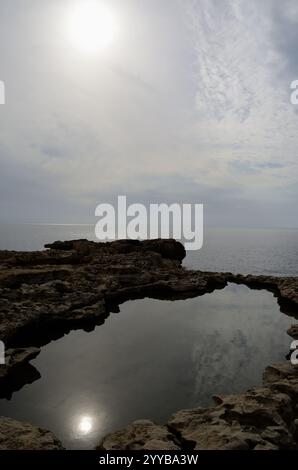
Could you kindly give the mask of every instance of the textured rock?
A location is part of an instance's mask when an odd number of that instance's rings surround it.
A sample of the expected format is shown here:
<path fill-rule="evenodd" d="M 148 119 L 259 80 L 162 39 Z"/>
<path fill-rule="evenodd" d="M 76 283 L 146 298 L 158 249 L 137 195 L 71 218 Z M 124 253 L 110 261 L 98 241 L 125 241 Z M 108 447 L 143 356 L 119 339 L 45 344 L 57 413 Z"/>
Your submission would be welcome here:
<path fill-rule="evenodd" d="M 40 252 L 0 252 L 0 338 L 8 347 L 25 346 L 35 344 L 43 344 L 62 335 L 74 328 L 87 328 L 103 322 L 109 313 L 107 302 L 116 302 L 132 297 L 144 296 L 150 291 L 157 293 L 171 292 L 176 289 L 172 285 L 177 275 L 182 277 L 181 259 L 186 255 L 182 245 L 172 240 L 155 240 L 143 242 L 135 241 L 118 241 L 111 243 L 99 243 L 77 240 L 78 241 L 58 242 L 48 245 L 51 249 Z"/>
<path fill-rule="evenodd" d="M 178 412 L 168 423 L 169 428 L 179 433 L 182 439 L 193 444 L 195 450 L 222 449 L 247 450 L 252 449 L 257 445 L 265 446 L 269 443 L 275 445 L 279 448 L 296 448 L 296 443 L 290 430 L 288 424 L 294 415 L 291 399 L 288 395 L 262 387 L 252 389 L 246 393 L 228 396 L 221 399 L 218 406 L 204 410 Z"/>
<path fill-rule="evenodd" d="M 90 329 L 104 322 L 111 309 L 127 300 L 148 296 L 159 298 L 181 299 L 201 295 L 212 290 L 225 287 L 228 282 L 242 283 L 255 288 L 264 288 L 274 291 L 283 310 L 293 308 L 297 313 L 298 295 L 298 278 L 281 278 L 262 276 L 245 276 L 228 273 L 217 273 L 187 270 L 180 265 L 185 253 L 184 246 L 173 240 L 162 240 L 136 241 L 122 240 L 109 243 L 98 243 L 85 240 L 75 240 L 45 245 L 50 249 L 39 252 L 0 252 L 0 338 L 9 347 L 41 345 L 66 333 L 72 329 L 79 328 Z"/>
<path fill-rule="evenodd" d="M 62 445 L 54 435 L 50 432 L 31 425 L 31 424 L 19 422 L 10 418 L 0 417 L 0 450 L 61 450 L 63 449 Z"/>
<path fill-rule="evenodd" d="M 99 450 L 161 450 L 159 449 L 168 450 L 177 450 L 181 449 L 175 444 L 175 436 L 169 432 L 166 426 L 159 426 L 148 420 L 140 420 L 133 423 L 123 430 L 108 435 L 97 448 Z"/>
<path fill-rule="evenodd" d="M 290 336 L 295 339 L 298 339 L 298 324 L 295 324 L 293 325 L 289 328 L 287 332 L 289 335 Z"/>
<path fill-rule="evenodd" d="M 298 293 L 298 277 L 281 278 L 269 276 L 258 276 L 188 270 L 180 265 L 186 251 L 181 244 L 173 240 L 129 241 L 117 241 L 110 243 L 97 243 L 84 240 L 74 240 L 47 245 L 48 250 L 37 252 L 0 251 L 0 339 L 8 346 L 7 366 L 0 366 L 0 379 L 8 381 L 9 393 L 38 378 L 37 371 L 28 365 L 28 361 L 40 351 L 27 348 L 42 345 L 75 328 L 91 329 L 104 322 L 111 311 L 116 311 L 120 304 L 126 300 L 146 297 L 180 299 L 201 295 L 226 286 L 228 282 L 243 284 L 255 289 L 267 289 L 274 293 L 282 311 L 297 317 Z M 288 363 L 269 367 L 265 372 L 263 387 L 252 389 L 245 393 L 227 397 L 216 397 L 216 406 L 204 410 L 200 409 L 177 412 L 165 426 L 157 426 L 150 422 L 137 422 L 121 431 L 110 435 L 100 445 L 107 449 L 117 448 L 172 449 L 178 447 L 184 449 L 280 449 L 297 447 L 297 412 L 298 408 L 297 371 Z M 1 424 L 8 427 L 7 440 L 0 426 L 0 445 L 17 449 L 27 444 L 26 434 L 31 435 L 33 443 L 37 444 L 37 435 L 30 425 L 22 425 L 15 434 L 17 440 L 13 441 L 13 430 L 18 428 L 13 420 Z M 20 374 L 21 364 L 28 366 L 23 379 Z M 292 337 L 296 333 L 297 325 L 288 330 Z M 48 436 L 47 432 L 38 430 Z"/>
<path fill-rule="evenodd" d="M 264 383 L 262 387 L 254 387 L 244 393 L 214 398 L 216 405 L 207 409 L 200 408 L 180 411 L 173 415 L 165 426 L 157 426 L 150 422 L 150 425 L 142 424 L 147 422 L 136 422 L 120 431 L 109 435 L 100 443 L 100 448 L 108 450 L 115 449 L 122 449 L 131 450 L 145 447 L 155 440 L 155 436 L 162 435 L 164 439 L 157 439 L 159 450 L 169 449 L 172 444 L 183 450 L 267 450 L 298 449 L 298 368 L 288 363 L 270 366 L 264 373 Z"/>

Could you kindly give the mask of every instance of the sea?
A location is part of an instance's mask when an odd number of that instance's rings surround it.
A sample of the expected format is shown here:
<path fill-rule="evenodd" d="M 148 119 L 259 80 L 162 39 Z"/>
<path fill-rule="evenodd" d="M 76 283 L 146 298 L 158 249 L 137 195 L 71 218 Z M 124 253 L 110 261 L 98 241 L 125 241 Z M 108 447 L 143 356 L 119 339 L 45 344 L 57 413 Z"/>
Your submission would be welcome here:
<path fill-rule="evenodd" d="M 217 271 L 223 271 L 246 274 L 259 274 L 283 276 L 298 276 L 298 229 L 226 229 L 208 229 L 204 230 L 204 241 L 202 249 L 195 251 L 189 251 L 184 261 L 185 266 L 194 269 Z M 0 224 L 0 250 L 20 250 L 31 251 L 43 249 L 44 245 L 59 240 L 65 240 L 85 238 L 96 241 L 94 225 L 30 224 Z"/>

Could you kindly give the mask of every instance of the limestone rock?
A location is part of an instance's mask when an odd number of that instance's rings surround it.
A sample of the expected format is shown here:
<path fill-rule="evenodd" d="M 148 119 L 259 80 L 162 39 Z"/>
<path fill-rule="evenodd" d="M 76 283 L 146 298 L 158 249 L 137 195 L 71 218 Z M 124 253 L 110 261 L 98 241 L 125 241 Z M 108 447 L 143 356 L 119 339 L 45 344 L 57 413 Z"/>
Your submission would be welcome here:
<path fill-rule="evenodd" d="M 161 450 L 159 449 L 168 450 L 179 450 L 179 448 L 175 442 L 175 436 L 169 432 L 166 426 L 159 426 L 148 420 L 140 420 L 134 422 L 126 428 L 117 432 L 108 435 L 101 443 L 98 448 L 98 450 Z"/>
<path fill-rule="evenodd" d="M 61 450 L 63 449 L 62 445 L 54 435 L 50 432 L 34 426 L 30 424 L 17 421 L 10 418 L 0 417 L 0 450 Z"/>
<path fill-rule="evenodd" d="M 136 422 L 117 432 L 111 434 L 103 440 L 100 447 L 107 450 L 118 449 L 127 450 L 148 448 L 154 443 L 155 449 L 164 450 L 169 449 L 169 443 L 183 450 L 257 450 L 298 449 L 298 407 L 298 369 L 287 363 L 273 365 L 267 368 L 264 374 L 264 386 L 254 387 L 243 393 L 225 396 L 214 396 L 215 406 L 206 409 L 200 408 L 180 411 L 173 415 L 165 426 L 157 426 L 147 421 Z M 165 436 L 164 440 L 158 436 Z"/>
<path fill-rule="evenodd" d="M 86 240 L 57 241 L 46 246 L 47 250 L 35 252 L 0 251 L 0 339 L 9 347 L 14 347 L 36 344 L 41 345 L 68 332 L 75 328 L 85 328 L 89 330 L 104 322 L 109 313 L 110 309 L 127 300 L 149 296 L 156 298 L 182 299 L 204 294 L 226 286 L 228 282 L 242 283 L 251 287 L 269 289 L 274 291 L 283 309 L 298 305 L 298 278 L 279 278 L 268 276 L 245 276 L 228 273 L 205 272 L 188 270 L 182 267 L 181 262 L 185 255 L 185 250 L 182 244 L 173 240 L 157 240 L 141 241 L 135 240 L 120 240 L 108 243 L 99 243 Z"/>
<path fill-rule="evenodd" d="M 180 264 L 185 255 L 184 247 L 174 240 L 121 240 L 109 243 L 98 243 L 85 240 L 73 240 L 46 245 L 47 250 L 35 252 L 0 251 L 0 338 L 7 346 L 7 365 L 0 369 L 0 380 L 11 379 L 11 374 L 38 354 L 39 349 L 29 348 L 33 345 L 42 345 L 76 328 L 83 328 L 89 331 L 97 325 L 103 323 L 111 311 L 117 311 L 120 303 L 132 299 L 148 297 L 158 298 L 181 299 L 198 296 L 226 286 L 228 282 L 243 284 L 256 289 L 267 289 L 274 293 L 282 311 L 293 316 L 297 315 L 298 295 L 298 277 L 288 277 L 260 276 L 187 270 Z M 217 397 L 215 406 L 207 409 L 199 409 L 177 412 L 164 427 L 147 421 L 136 422 L 121 431 L 111 434 L 100 445 L 106 449 L 178 449 L 290 449 L 297 448 L 298 390 L 297 368 L 288 363 L 268 366 L 264 374 L 263 386 L 254 388 L 242 394 L 224 397 Z M 32 436 L 32 445 L 39 445 L 37 436 L 46 436 L 52 446 L 55 439 L 37 428 L 2 420 L 1 439 L 8 447 L 19 448 L 30 444 L 24 437 L 26 433 Z M 10 393 L 23 384 L 19 382 L 10 386 Z M 290 335 L 296 335 L 297 325 L 289 329 Z M 34 373 L 29 380 L 34 381 Z M 3 430 L 6 425 L 7 433 Z"/>

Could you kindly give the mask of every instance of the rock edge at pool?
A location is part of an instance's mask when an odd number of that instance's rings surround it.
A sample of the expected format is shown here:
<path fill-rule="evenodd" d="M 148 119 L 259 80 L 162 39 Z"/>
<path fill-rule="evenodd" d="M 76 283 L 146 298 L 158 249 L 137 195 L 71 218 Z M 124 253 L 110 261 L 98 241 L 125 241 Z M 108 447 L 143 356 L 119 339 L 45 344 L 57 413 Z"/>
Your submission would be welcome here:
<path fill-rule="evenodd" d="M 201 295 L 226 286 L 228 282 L 243 284 L 256 289 L 266 289 L 274 292 L 282 311 L 294 316 L 297 312 L 298 298 L 298 277 L 249 276 L 188 270 L 181 265 L 186 252 L 181 244 L 173 240 L 129 241 L 124 240 L 108 243 L 96 243 L 85 240 L 57 242 L 47 246 L 48 250 L 37 252 L 0 251 L 0 338 L 9 349 L 9 356 L 22 358 L 26 362 L 40 351 L 36 348 L 76 328 L 92 329 L 105 321 L 110 312 L 119 309 L 119 304 L 127 300 L 146 297 L 180 299 Z M 216 407 L 178 412 L 165 426 L 158 426 L 148 421 L 140 421 L 106 437 L 98 447 L 105 449 L 170 449 L 237 448 L 242 449 L 297 448 L 298 390 L 297 368 L 287 363 L 266 368 L 263 387 L 254 388 L 246 393 L 216 398 Z M 1 433 L 1 425 L 7 426 L 6 418 L 0 418 L 0 443 L 2 448 L 13 449 L 14 445 L 13 433 Z M 16 362 L 12 360 L 5 365 L 5 380 L 10 377 L 11 368 L 16 368 Z M 297 325 L 293 325 L 289 333 L 297 332 Z M 26 441 L 18 440 L 26 448 Z M 20 422 L 20 431 L 24 425 Z"/>

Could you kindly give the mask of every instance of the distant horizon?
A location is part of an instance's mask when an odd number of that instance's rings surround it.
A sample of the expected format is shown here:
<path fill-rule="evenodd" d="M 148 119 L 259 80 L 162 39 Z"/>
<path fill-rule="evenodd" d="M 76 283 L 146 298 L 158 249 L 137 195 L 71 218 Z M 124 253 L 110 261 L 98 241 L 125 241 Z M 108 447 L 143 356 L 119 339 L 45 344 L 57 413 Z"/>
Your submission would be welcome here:
<path fill-rule="evenodd" d="M 205 224 L 204 230 L 212 229 L 217 230 L 298 230 L 298 226 L 294 227 L 262 226 L 214 226 Z M 96 221 L 93 223 L 60 223 L 28 222 L 1 222 L 0 220 L 0 225 L 20 225 L 43 226 L 80 226 L 95 227 Z"/>

